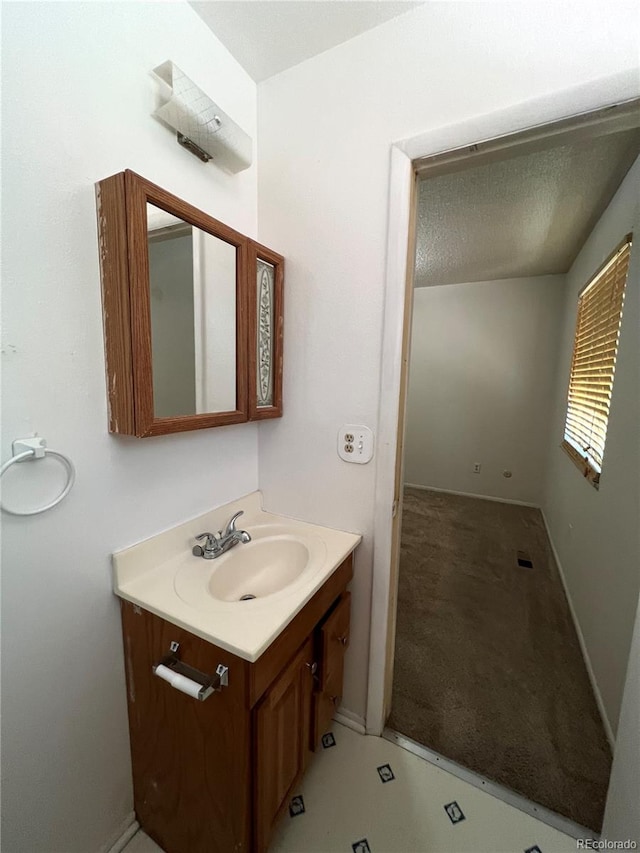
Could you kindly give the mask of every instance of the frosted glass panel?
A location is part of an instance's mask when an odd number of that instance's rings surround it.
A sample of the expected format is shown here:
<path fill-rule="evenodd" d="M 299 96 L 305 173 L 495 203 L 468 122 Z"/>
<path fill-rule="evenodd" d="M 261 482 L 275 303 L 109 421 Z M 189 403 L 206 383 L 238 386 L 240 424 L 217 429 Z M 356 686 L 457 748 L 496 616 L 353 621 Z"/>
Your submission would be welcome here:
<path fill-rule="evenodd" d="M 257 263 L 257 374 L 257 408 L 273 406 L 273 336 L 274 314 L 274 293 L 275 271 L 274 266 L 258 258 Z"/>

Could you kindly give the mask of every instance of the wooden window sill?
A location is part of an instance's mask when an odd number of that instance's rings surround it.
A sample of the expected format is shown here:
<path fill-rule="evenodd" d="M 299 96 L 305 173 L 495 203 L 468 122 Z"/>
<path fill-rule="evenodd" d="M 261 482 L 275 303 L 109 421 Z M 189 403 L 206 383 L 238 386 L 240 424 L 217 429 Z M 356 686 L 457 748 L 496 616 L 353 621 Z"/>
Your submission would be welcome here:
<path fill-rule="evenodd" d="M 571 444 L 563 440 L 561 447 L 580 471 L 586 481 L 590 483 L 595 489 L 599 489 L 599 481 L 600 475 L 580 454 Z"/>

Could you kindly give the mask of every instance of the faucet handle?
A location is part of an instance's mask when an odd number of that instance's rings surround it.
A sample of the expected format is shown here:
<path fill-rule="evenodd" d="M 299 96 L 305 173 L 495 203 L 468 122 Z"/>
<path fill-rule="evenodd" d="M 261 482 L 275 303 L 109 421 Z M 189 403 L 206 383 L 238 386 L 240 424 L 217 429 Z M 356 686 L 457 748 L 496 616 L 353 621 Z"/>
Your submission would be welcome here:
<path fill-rule="evenodd" d="M 196 540 L 201 540 L 206 538 L 209 539 L 216 539 L 215 534 L 209 533 L 210 532 L 205 532 L 195 536 Z"/>
<path fill-rule="evenodd" d="M 215 534 L 209 532 L 205 532 L 196 536 L 196 540 L 201 540 L 206 539 L 205 546 L 205 550 L 209 551 L 214 550 L 218 547 L 218 539 Z M 223 532 L 218 531 L 221 538 Z"/>
<path fill-rule="evenodd" d="M 228 523 L 225 530 L 225 535 L 233 534 L 236 530 L 235 524 L 237 520 L 240 516 L 244 514 L 244 510 L 240 510 L 236 513 L 235 513 Z"/>

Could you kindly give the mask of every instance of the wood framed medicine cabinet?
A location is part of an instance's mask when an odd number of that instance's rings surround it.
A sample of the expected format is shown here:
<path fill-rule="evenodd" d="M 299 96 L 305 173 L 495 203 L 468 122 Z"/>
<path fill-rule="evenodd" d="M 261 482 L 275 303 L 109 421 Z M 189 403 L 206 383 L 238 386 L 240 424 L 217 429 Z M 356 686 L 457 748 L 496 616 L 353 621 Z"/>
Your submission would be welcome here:
<path fill-rule="evenodd" d="M 145 437 L 234 424 L 282 415 L 283 257 L 131 171 L 127 170 L 98 182 L 96 188 L 110 432 Z"/>

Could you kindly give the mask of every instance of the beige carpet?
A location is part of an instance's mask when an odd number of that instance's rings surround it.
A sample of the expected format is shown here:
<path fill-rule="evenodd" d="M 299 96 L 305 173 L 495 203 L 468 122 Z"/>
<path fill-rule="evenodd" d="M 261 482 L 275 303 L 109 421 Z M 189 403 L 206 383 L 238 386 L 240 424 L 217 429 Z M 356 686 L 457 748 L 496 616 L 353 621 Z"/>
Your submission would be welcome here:
<path fill-rule="evenodd" d="M 390 727 L 453 760 L 585 826 L 600 832 L 611 763 L 611 755 L 540 512 L 532 508 L 409 488 L 404 501 L 394 681 Z M 517 551 L 527 552 L 534 568 L 519 568 Z"/>

